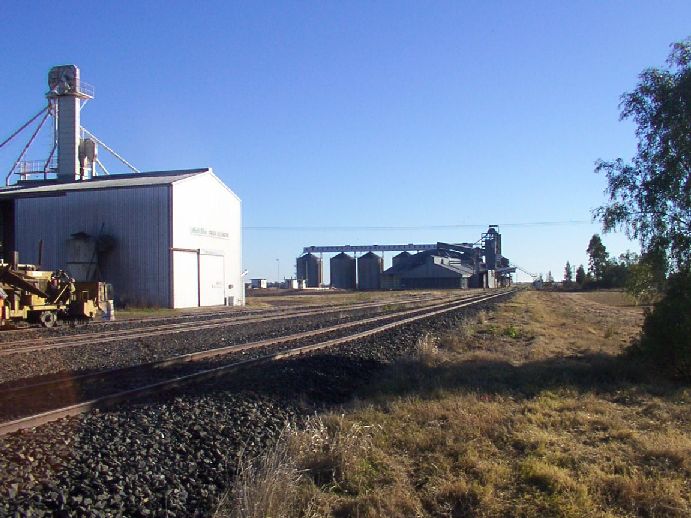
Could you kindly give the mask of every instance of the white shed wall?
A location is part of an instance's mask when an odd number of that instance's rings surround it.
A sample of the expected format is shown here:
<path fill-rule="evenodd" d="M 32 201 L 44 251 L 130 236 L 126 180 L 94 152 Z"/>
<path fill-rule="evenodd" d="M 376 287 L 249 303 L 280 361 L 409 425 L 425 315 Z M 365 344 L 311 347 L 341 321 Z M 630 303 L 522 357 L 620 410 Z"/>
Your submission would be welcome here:
<path fill-rule="evenodd" d="M 190 306 L 223 304 L 227 297 L 232 297 L 235 305 L 244 305 L 244 288 L 241 274 L 242 268 L 241 203 L 238 197 L 210 171 L 172 183 L 172 236 L 174 278 L 173 283 L 173 308 Z M 194 249 L 201 251 L 197 259 Z"/>
<path fill-rule="evenodd" d="M 82 232 L 95 236 L 101 232 L 113 236 L 116 241 L 115 247 L 109 254 L 102 270 L 102 278 L 113 285 L 117 300 L 131 304 L 167 307 L 170 302 L 170 266 L 169 185 L 66 192 L 60 196 L 25 198 L 17 198 L 15 212 L 16 246 L 20 254 L 20 262 L 36 263 L 39 240 L 44 240 L 43 269 L 57 269 L 66 267 L 67 255 L 67 243 L 72 233 Z"/>

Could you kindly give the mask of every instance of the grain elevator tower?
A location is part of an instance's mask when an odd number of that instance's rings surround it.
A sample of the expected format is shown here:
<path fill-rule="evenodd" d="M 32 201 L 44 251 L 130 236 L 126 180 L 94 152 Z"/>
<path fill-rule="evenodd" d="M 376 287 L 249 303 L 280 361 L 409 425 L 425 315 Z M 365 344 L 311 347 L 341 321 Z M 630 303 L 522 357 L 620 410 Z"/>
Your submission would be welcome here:
<path fill-rule="evenodd" d="M 49 91 L 46 95 L 51 102 L 55 112 L 57 158 L 57 176 L 59 180 L 70 181 L 83 179 L 87 172 L 93 172 L 93 165 L 97 159 L 95 142 L 90 139 L 81 139 L 80 112 L 83 103 L 93 98 L 92 89 L 81 83 L 79 68 L 75 65 L 60 65 L 50 69 L 48 76 Z"/>

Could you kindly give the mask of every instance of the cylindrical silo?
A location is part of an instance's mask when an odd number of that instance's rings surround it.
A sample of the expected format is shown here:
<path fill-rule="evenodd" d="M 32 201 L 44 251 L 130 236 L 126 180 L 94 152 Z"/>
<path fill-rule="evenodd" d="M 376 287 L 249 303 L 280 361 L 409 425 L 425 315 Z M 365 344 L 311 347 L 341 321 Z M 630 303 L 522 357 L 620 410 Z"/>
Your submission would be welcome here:
<path fill-rule="evenodd" d="M 383 258 L 371 252 L 369 252 L 357 259 L 358 289 L 363 290 L 369 290 L 380 289 L 381 274 L 383 270 Z"/>
<path fill-rule="evenodd" d="M 307 287 L 320 287 L 322 280 L 322 260 L 318 257 L 310 253 L 309 253 L 297 258 L 296 264 L 297 276 L 297 280 L 305 280 Z"/>
<path fill-rule="evenodd" d="M 342 252 L 330 259 L 330 272 L 331 286 L 335 288 L 346 289 L 356 289 L 356 260 L 351 256 Z"/>

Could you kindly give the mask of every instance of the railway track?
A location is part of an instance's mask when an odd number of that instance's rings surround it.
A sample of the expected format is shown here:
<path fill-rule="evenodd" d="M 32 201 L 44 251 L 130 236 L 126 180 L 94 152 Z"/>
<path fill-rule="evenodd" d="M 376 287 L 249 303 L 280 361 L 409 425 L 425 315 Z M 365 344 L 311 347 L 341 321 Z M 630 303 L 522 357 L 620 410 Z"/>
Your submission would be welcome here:
<path fill-rule="evenodd" d="M 455 300 L 368 318 L 320 329 L 249 343 L 220 347 L 136 366 L 107 370 L 51 380 L 5 390 L 1 395 L 6 404 L 18 404 L 22 401 L 40 400 L 59 405 L 65 402 L 58 397 L 50 398 L 65 390 L 74 398 L 77 393 L 83 400 L 76 403 L 51 409 L 0 423 L 0 435 L 38 426 L 62 418 L 81 414 L 96 408 L 110 407 L 117 404 L 226 374 L 232 371 L 305 354 L 369 337 L 413 322 L 476 305 L 509 295 L 514 290 L 505 290 L 499 293 L 476 295 Z M 253 357 L 242 357 L 249 352 Z M 224 357 L 230 361 L 219 361 Z"/>
<path fill-rule="evenodd" d="M 0 342 L 0 357 L 16 354 L 73 347 L 95 343 L 99 344 L 174 334 L 207 329 L 245 325 L 255 322 L 266 322 L 277 321 L 292 318 L 298 318 L 380 308 L 391 306 L 434 303 L 438 298 L 417 298 L 408 300 L 342 305 L 332 307 L 280 312 L 275 315 L 271 314 L 219 316 L 212 313 L 210 319 L 148 326 L 144 328 L 119 329 L 73 334 L 67 336 L 31 338 Z"/>
<path fill-rule="evenodd" d="M 92 321 L 82 324 L 65 324 L 49 330 L 39 327 L 23 327 L 2 329 L 0 333 L 0 346 L 9 343 L 35 339 L 36 335 L 25 339 L 13 339 L 13 335 L 18 335 L 31 333 L 38 334 L 51 334 L 62 329 L 68 329 L 83 332 L 93 332 L 100 328 L 106 328 L 110 329 L 128 326 L 148 326 L 171 321 L 177 323 L 184 320 L 191 321 L 223 318 L 259 316 L 275 314 L 291 314 L 297 311 L 321 310 L 352 307 L 357 306 L 397 304 L 408 304 L 443 299 L 440 295 L 427 294 L 420 296 L 409 296 L 398 299 L 390 299 L 372 300 L 368 302 L 359 304 L 344 303 L 322 304 L 305 304 L 252 309 L 248 307 L 217 307 L 210 311 L 184 311 L 170 316 L 152 316 L 141 318 L 120 318 L 115 321 Z"/>

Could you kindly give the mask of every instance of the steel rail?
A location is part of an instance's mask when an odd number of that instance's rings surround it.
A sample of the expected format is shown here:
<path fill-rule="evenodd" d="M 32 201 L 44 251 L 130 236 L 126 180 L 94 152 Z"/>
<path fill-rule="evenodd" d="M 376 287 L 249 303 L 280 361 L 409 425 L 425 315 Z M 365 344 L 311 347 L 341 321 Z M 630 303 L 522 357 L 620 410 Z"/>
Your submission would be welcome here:
<path fill-rule="evenodd" d="M 228 314 L 228 312 L 207 312 L 199 314 L 188 314 L 177 317 L 176 316 L 151 319 L 127 320 L 116 322 L 96 322 L 89 326 L 88 329 L 98 326 L 116 326 L 121 323 L 127 325 L 146 324 L 153 322 L 173 320 L 173 324 L 163 324 L 156 326 L 144 326 L 140 329 L 116 330 L 108 330 L 104 333 L 94 330 L 100 337 L 114 335 L 122 336 L 123 333 L 134 333 L 138 331 L 162 329 L 171 329 L 203 323 L 208 323 L 222 321 L 231 321 L 244 322 L 264 320 L 266 316 L 277 316 L 281 317 L 302 316 L 308 313 L 318 313 L 337 312 L 341 310 L 353 310 L 390 305 L 422 303 L 439 300 L 441 297 L 428 297 L 430 298 L 404 299 L 395 302 L 387 301 L 381 301 L 356 304 L 342 304 L 324 307 L 312 305 L 299 306 L 298 309 L 255 311 Z M 72 340 L 79 340 L 93 334 L 87 331 L 76 335 L 52 337 L 36 337 L 5 341 L 0 341 L 0 351 L 8 346 L 27 344 L 33 344 L 38 340 L 42 341 L 41 345 L 47 345 L 51 343 L 60 343 Z M 181 319 L 212 317 L 207 320 L 194 320 L 187 322 L 177 322 Z"/>
<path fill-rule="evenodd" d="M 91 321 L 83 326 L 76 325 L 78 329 L 85 329 L 89 330 L 82 334 L 87 334 L 90 330 L 101 327 L 117 327 L 121 325 L 149 324 L 157 322 L 178 321 L 185 319 L 201 319 L 205 317 L 212 319 L 229 318 L 229 316 L 236 318 L 276 314 L 287 314 L 296 311 L 303 311 L 322 309 L 351 308 L 356 306 L 347 302 L 338 304 L 303 304 L 287 307 L 276 307 L 251 309 L 246 307 L 241 309 L 236 307 L 230 308 L 218 308 L 213 311 L 206 311 L 200 312 L 185 310 L 180 313 L 168 316 L 137 318 L 121 318 L 116 321 Z M 375 300 L 366 303 L 362 303 L 358 306 L 373 304 L 409 304 L 417 302 L 424 302 L 444 299 L 437 295 L 413 298 L 407 297 L 399 299 Z M 31 332 L 52 332 L 39 327 L 25 327 L 13 329 L 3 329 L 0 333 L 0 338 L 7 335 Z M 0 341 L 0 348 L 7 345 L 31 342 L 45 337 L 34 337 L 30 338 Z M 66 337 L 55 337 L 56 340 Z M 54 338 L 47 337 L 48 341 Z"/>
<path fill-rule="evenodd" d="M 354 311 L 399 304 L 410 304 L 419 302 L 419 300 L 402 303 L 381 302 L 383 303 L 343 306 L 329 310 L 320 309 L 300 311 L 272 316 L 256 316 L 224 318 L 215 319 L 211 322 L 200 322 L 196 321 L 149 327 L 144 330 L 140 329 L 117 330 L 106 333 L 87 333 L 65 337 L 59 337 L 40 339 L 42 343 L 34 345 L 38 339 L 27 339 L 11 342 L 0 343 L 0 357 L 32 352 L 62 349 L 87 344 L 100 344 L 149 337 L 175 334 L 222 327 L 232 327 L 253 322 L 266 322 L 282 320 L 295 317 L 301 317 Z M 33 344 L 25 347 L 6 347 L 24 343 Z"/>
<path fill-rule="evenodd" d="M 313 330 L 251 342 L 213 348 L 200 351 L 173 356 L 165 359 L 129 366 L 103 370 L 77 375 L 63 376 L 35 383 L 0 389 L 0 395 L 66 383 L 101 378 L 138 370 L 154 368 L 162 368 L 234 353 L 280 344 L 330 333 L 350 328 L 378 322 L 456 304 L 461 301 L 455 300 L 428 306 L 386 314 Z M 461 299 L 466 303 L 469 299 Z M 17 383 L 20 379 L 12 382 Z M 469 298 L 477 298 L 482 296 Z"/>
<path fill-rule="evenodd" d="M 167 316 L 137 317 L 124 317 L 120 316 L 117 320 L 111 321 L 106 321 L 94 320 L 82 325 L 76 323 L 74 327 L 79 329 L 83 328 L 94 329 L 98 327 L 116 327 L 122 325 L 131 325 L 170 321 L 176 321 L 186 319 L 200 319 L 204 317 L 214 317 L 221 318 L 229 314 L 237 316 L 244 316 L 255 315 L 265 313 L 284 312 L 290 310 L 315 308 L 320 306 L 312 305 L 299 305 L 290 307 L 251 309 L 233 307 L 231 308 L 218 308 L 213 311 L 194 312 L 190 311 L 185 311 Z M 41 332 L 42 330 L 48 333 L 55 330 L 50 330 L 39 327 L 20 327 L 9 329 L 1 329 L 0 338 L 10 335 L 31 332 Z M 8 343 L 23 342 L 33 340 L 33 339 L 21 339 L 4 341 L 0 340 L 0 346 Z"/>
<path fill-rule="evenodd" d="M 391 305 L 391 303 L 377 303 L 335 307 L 337 308 L 307 310 L 288 312 L 273 316 L 257 315 L 222 317 L 208 321 L 196 321 L 148 327 L 141 329 L 116 330 L 104 333 L 86 333 L 64 337 L 58 337 L 38 338 L 43 343 L 34 346 L 10 348 L 6 347 L 21 344 L 35 344 L 37 339 L 26 339 L 9 342 L 0 343 L 0 356 L 78 346 L 87 343 L 103 343 L 170 334 L 175 334 L 219 327 L 230 327 L 255 322 L 275 321 L 290 318 L 353 311 Z M 421 301 L 415 300 L 399 304 L 413 304 Z"/>
<path fill-rule="evenodd" d="M 294 348 L 288 351 L 281 351 L 258 358 L 236 362 L 136 388 L 130 389 L 69 406 L 14 420 L 0 423 L 0 436 L 21 430 L 36 427 L 60 419 L 86 413 L 96 408 L 108 408 L 123 402 L 163 392 L 190 384 L 220 376 L 239 369 L 302 355 L 319 350 L 343 344 L 382 333 L 397 327 L 497 298 L 510 294 L 515 290 L 508 290 L 471 301 L 460 302 L 449 307 L 406 318 L 365 331 L 315 344 Z"/>

